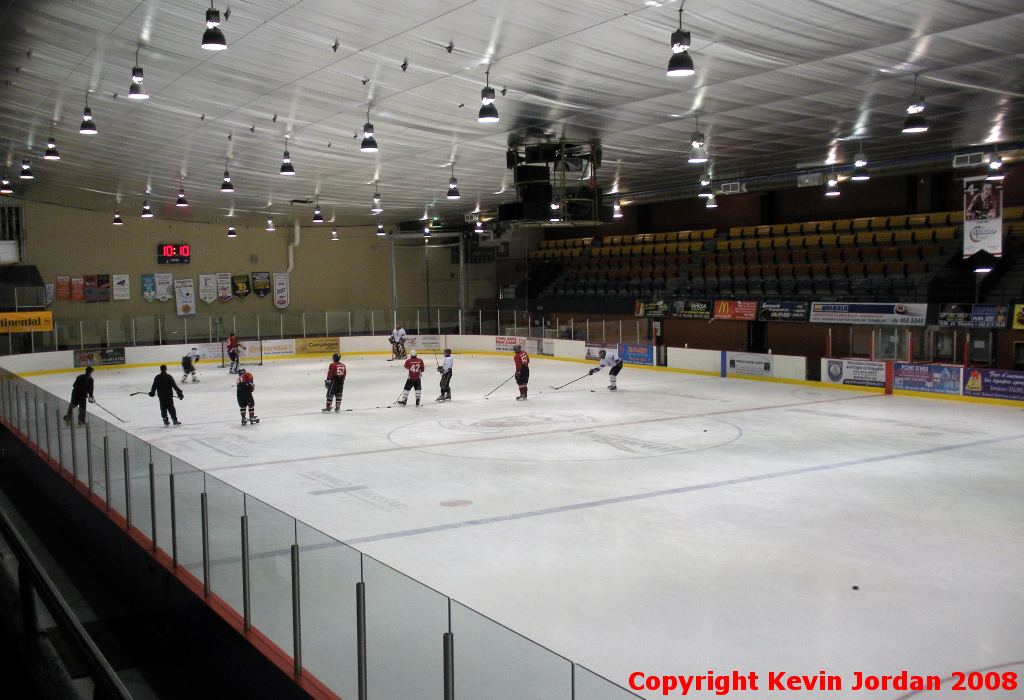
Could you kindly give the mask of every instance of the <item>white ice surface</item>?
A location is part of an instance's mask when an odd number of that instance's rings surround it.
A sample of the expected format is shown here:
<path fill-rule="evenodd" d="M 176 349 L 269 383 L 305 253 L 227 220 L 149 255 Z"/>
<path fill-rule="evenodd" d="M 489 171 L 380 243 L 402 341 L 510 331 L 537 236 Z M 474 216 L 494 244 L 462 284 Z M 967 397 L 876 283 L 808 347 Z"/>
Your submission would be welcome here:
<path fill-rule="evenodd" d="M 155 369 L 121 369 L 96 373 L 99 403 L 131 421 L 122 428 L 623 685 L 634 670 L 657 676 L 756 671 L 765 690 L 769 671 L 842 675 L 846 696 L 854 673 L 941 675 L 945 697 L 951 673 L 1017 662 L 999 671 L 1024 672 L 1024 418 L 1021 409 L 625 368 L 616 393 L 607 392 L 607 371 L 554 392 L 551 388 L 584 374 L 589 365 L 533 358 L 530 400 L 516 403 L 513 381 L 485 400 L 483 396 L 513 372 L 511 357 L 456 355 L 451 403 L 436 404 L 438 375 L 428 354 L 423 407 L 388 407 L 401 392 L 406 370 L 381 356 L 345 357 L 349 371 L 342 414 L 323 415 L 326 360 L 281 360 L 249 368 L 255 376 L 258 426 L 240 426 L 232 376 L 207 362 L 199 365 L 201 383 L 184 385 L 180 428 L 163 428 L 155 399 L 127 394 L 148 389 Z M 32 381 L 66 398 L 73 374 L 35 376 Z M 981 690 L 968 697 L 1011 697 L 1013 692 Z"/>

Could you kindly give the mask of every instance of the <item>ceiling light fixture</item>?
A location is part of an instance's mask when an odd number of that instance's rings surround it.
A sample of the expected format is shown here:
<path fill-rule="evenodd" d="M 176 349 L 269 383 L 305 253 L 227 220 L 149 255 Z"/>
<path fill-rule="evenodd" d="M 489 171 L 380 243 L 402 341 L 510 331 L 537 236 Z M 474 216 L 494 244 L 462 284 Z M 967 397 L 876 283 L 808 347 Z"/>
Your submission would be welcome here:
<path fill-rule="evenodd" d="M 373 205 L 371 209 L 372 213 L 376 215 L 382 213 L 383 209 L 381 203 L 381 197 L 377 188 L 377 184 L 375 180 L 375 192 L 373 198 Z"/>
<path fill-rule="evenodd" d="M 452 164 L 452 175 L 449 180 L 448 186 L 447 199 L 450 200 L 457 200 L 461 197 L 458 187 L 458 182 L 454 175 L 454 164 Z"/>
<path fill-rule="evenodd" d="M 1002 171 L 1003 161 L 997 149 L 989 162 L 990 174 L 986 177 L 986 181 L 990 181 L 997 182 L 1005 179 L 1005 175 Z"/>
<path fill-rule="evenodd" d="M 700 189 L 698 193 L 698 197 L 705 198 L 709 198 L 715 196 L 712 187 L 712 180 L 708 171 L 706 170 L 702 175 L 700 181 Z"/>
<path fill-rule="evenodd" d="M 288 136 L 285 136 L 286 142 L 280 171 L 280 175 L 285 176 L 294 176 L 296 173 L 291 161 L 290 155 L 288 149 Z"/>
<path fill-rule="evenodd" d="M 992 158 L 989 162 L 989 168 L 992 170 L 998 170 L 1002 168 L 1003 164 L 1002 159 L 997 150 L 996 150 Z"/>
<path fill-rule="evenodd" d="M 385 234 L 385 229 L 383 223 L 378 223 L 377 226 L 376 235 L 379 236 L 384 236 Z"/>
<path fill-rule="evenodd" d="M 86 99 L 86 103 L 83 111 L 82 122 L 80 128 L 80 134 L 89 135 L 94 135 L 98 133 L 98 131 L 93 120 L 91 110 L 88 104 L 88 92 L 87 90 Z"/>
<path fill-rule="evenodd" d="M 143 100 L 150 98 L 143 86 L 143 70 L 138 64 L 138 57 L 139 51 L 137 48 L 136 55 L 136 63 L 132 70 L 132 82 L 129 90 L 128 99 Z"/>
<path fill-rule="evenodd" d="M 229 193 L 234 192 L 234 188 L 229 172 L 226 161 L 226 165 L 220 190 L 222 192 Z"/>
<path fill-rule="evenodd" d="M 475 234 L 481 234 L 485 233 L 481 219 L 477 216 L 475 227 Z"/>
<path fill-rule="evenodd" d="M 855 157 L 855 168 L 863 168 L 867 166 L 868 162 L 867 157 L 863 150 L 863 146 L 861 141 L 859 150 Z"/>
<path fill-rule="evenodd" d="M 34 179 L 31 169 L 31 165 L 29 159 L 23 159 L 21 167 L 22 169 L 19 178 L 25 180 L 30 180 Z"/>
<path fill-rule="evenodd" d="M 115 210 L 112 225 L 123 225 L 123 221 L 119 212 L 119 210 Z"/>
<path fill-rule="evenodd" d="M 206 12 L 206 29 L 202 38 L 201 48 L 208 50 L 217 51 L 226 49 L 226 39 L 220 27 L 220 12 L 214 8 L 211 0 L 211 7 Z"/>
<path fill-rule="evenodd" d="M 499 121 L 499 116 L 498 111 L 494 103 L 495 99 L 495 92 L 493 88 L 489 86 L 489 74 L 490 64 L 485 72 L 486 80 L 485 87 L 481 92 L 481 101 L 482 105 L 479 111 L 478 120 L 481 123 L 495 123 Z"/>
<path fill-rule="evenodd" d="M 364 126 L 364 133 L 360 148 L 360 151 L 366 153 L 375 153 L 379 151 L 378 146 L 374 136 L 374 128 L 372 123 L 370 123 L 370 107 L 368 104 L 367 111 L 367 120 Z"/>
<path fill-rule="evenodd" d="M 708 156 L 705 147 L 704 149 L 705 138 L 703 133 L 699 131 L 699 115 L 696 120 L 696 129 L 690 136 L 692 148 L 688 158 L 688 163 L 693 164 L 702 164 L 707 162 Z"/>
<path fill-rule="evenodd" d="M 331 232 L 331 241 L 337 241 L 339 240 L 338 236 L 338 232 L 337 228 L 333 228 Z"/>
<path fill-rule="evenodd" d="M 268 217 L 267 222 L 266 231 L 271 232 L 277 231 L 276 230 L 272 217 Z"/>
<path fill-rule="evenodd" d="M 679 11 L 679 28 L 671 34 L 672 55 L 668 65 L 667 76 L 678 77 L 692 76 L 696 73 L 693 61 L 688 52 L 691 45 L 690 32 L 682 30 L 682 20 L 683 8 L 681 4 Z"/>
<path fill-rule="evenodd" d="M 313 224 L 320 224 L 324 223 L 324 219 L 322 215 L 321 210 L 319 206 L 318 200 L 317 200 L 314 211 L 313 220 Z"/>
<path fill-rule="evenodd" d="M 919 95 L 917 91 L 918 74 L 915 74 L 914 83 L 914 95 L 912 103 L 906 109 L 908 115 L 905 120 L 902 133 L 906 134 L 911 133 L 922 133 L 928 131 L 928 126 L 924 114 L 925 106 L 925 99 L 923 95 Z"/>
<path fill-rule="evenodd" d="M 430 229 L 429 224 L 424 226 L 424 237 L 425 239 L 430 237 Z"/>
<path fill-rule="evenodd" d="M 44 154 L 44 160 L 60 160 L 60 156 L 56 146 L 56 142 L 51 129 L 51 134 L 48 139 L 47 143 L 47 147 Z"/>
<path fill-rule="evenodd" d="M 183 183 L 181 184 L 176 202 L 176 207 L 187 207 L 188 205 L 183 185 Z"/>
<path fill-rule="evenodd" d="M 233 225 L 229 225 L 228 230 L 228 234 L 226 235 L 230 238 L 233 238 L 237 237 L 237 233 L 235 228 Z"/>
<path fill-rule="evenodd" d="M 827 188 L 825 194 L 828 197 L 835 197 L 841 195 L 838 186 L 838 179 L 833 170 L 833 172 L 829 174 L 827 182 Z"/>
<path fill-rule="evenodd" d="M 613 205 L 613 218 L 622 218 L 623 214 L 622 215 L 620 200 L 616 199 Z"/>
<path fill-rule="evenodd" d="M 718 204 L 716 198 L 713 193 L 711 196 L 706 199 L 706 205 L 705 203 L 706 208 L 717 208 Z"/>
<path fill-rule="evenodd" d="M 141 218 L 153 218 L 154 215 L 147 200 L 144 200 L 142 209 Z"/>
<path fill-rule="evenodd" d="M 4 177 L 0 183 L 0 194 L 13 194 L 13 190 L 10 184 L 10 180 Z"/>

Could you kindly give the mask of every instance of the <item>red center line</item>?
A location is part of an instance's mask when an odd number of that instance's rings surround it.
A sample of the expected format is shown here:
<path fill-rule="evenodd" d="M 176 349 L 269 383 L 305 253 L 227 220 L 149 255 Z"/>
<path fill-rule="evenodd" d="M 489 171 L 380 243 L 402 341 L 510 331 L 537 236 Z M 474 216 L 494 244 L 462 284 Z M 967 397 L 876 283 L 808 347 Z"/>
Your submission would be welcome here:
<path fill-rule="evenodd" d="M 410 450 L 416 450 L 510 439 L 516 439 L 566 433 L 581 430 L 592 430 L 688 419 L 776 409 L 862 399 L 883 396 L 882 394 L 858 394 L 860 395 L 840 398 L 724 410 L 704 413 L 659 417 L 612 423 L 582 426 L 575 428 L 562 428 L 532 432 L 493 436 L 406 446 L 399 446 L 352 452 L 338 453 L 300 458 L 283 459 L 249 464 L 228 465 L 208 468 L 202 471 L 210 472 L 297 463 L 357 456 L 371 455 Z"/>

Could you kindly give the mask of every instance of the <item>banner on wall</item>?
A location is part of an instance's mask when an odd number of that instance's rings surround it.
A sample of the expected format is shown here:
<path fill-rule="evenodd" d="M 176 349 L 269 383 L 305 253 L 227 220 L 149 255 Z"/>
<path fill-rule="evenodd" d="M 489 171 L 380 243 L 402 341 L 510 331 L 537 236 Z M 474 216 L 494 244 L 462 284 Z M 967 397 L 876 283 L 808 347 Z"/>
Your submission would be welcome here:
<path fill-rule="evenodd" d="M 230 273 L 216 273 L 217 283 L 217 298 L 222 302 L 229 302 L 232 298 L 232 279 Z"/>
<path fill-rule="evenodd" d="M 84 301 L 87 303 L 98 302 L 97 275 L 85 275 L 83 278 L 83 289 Z"/>
<path fill-rule="evenodd" d="M 528 337 L 523 347 L 529 355 L 548 356 L 554 356 L 554 343 L 553 339 L 537 338 L 532 338 Z"/>
<path fill-rule="evenodd" d="M 125 351 L 124 348 L 105 348 L 94 350 L 78 350 L 74 351 L 73 356 L 74 367 L 78 368 L 90 366 L 100 366 L 123 365 L 126 363 Z"/>
<path fill-rule="evenodd" d="M 1014 304 L 1012 328 L 1016 330 L 1024 330 L 1024 304 Z"/>
<path fill-rule="evenodd" d="M 274 273 L 273 277 L 274 293 L 274 304 L 276 308 L 283 309 L 288 307 L 290 303 L 289 273 Z"/>
<path fill-rule="evenodd" d="M 710 320 L 712 311 L 712 302 L 703 300 L 693 301 L 687 301 L 677 300 L 672 303 L 672 317 L 697 320 Z"/>
<path fill-rule="evenodd" d="M 495 339 L 495 347 L 496 351 L 511 352 L 514 345 L 521 344 L 515 336 L 497 336 Z"/>
<path fill-rule="evenodd" d="M 81 277 L 71 277 L 71 293 L 70 298 L 72 302 L 85 302 L 84 283 L 84 279 Z"/>
<path fill-rule="evenodd" d="M 961 395 L 961 368 L 957 368 L 942 366 L 916 365 L 896 363 L 893 367 L 893 389 L 952 395 Z"/>
<path fill-rule="evenodd" d="M 843 303 L 815 302 L 811 304 L 810 321 L 816 323 L 917 326 L 926 326 L 927 304 L 857 303 Z"/>
<path fill-rule="evenodd" d="M 215 360 L 219 361 L 223 358 L 227 357 L 223 342 L 219 343 L 200 343 L 195 346 L 200 355 L 200 360 Z"/>
<path fill-rule="evenodd" d="M 55 285 L 51 283 L 44 284 L 45 290 L 45 305 L 47 306 L 51 305 L 54 301 L 55 297 Z"/>
<path fill-rule="evenodd" d="M 620 344 L 618 347 L 618 353 L 620 358 L 623 362 L 629 364 L 654 366 L 654 347 L 652 346 L 629 344 Z"/>
<path fill-rule="evenodd" d="M 255 270 L 252 274 L 252 291 L 260 298 L 265 297 L 272 292 L 270 272 L 257 272 Z"/>
<path fill-rule="evenodd" d="M 771 321 L 802 322 L 807 320 L 809 310 L 809 306 L 808 302 L 761 302 L 758 314 L 758 320 L 763 321 Z"/>
<path fill-rule="evenodd" d="M 100 302 L 109 302 L 111 298 L 110 275 L 107 274 L 96 275 L 97 299 Z"/>
<path fill-rule="evenodd" d="M 619 345 L 615 343 L 605 343 L 589 342 L 589 341 L 585 343 L 585 359 L 592 361 L 599 361 L 600 357 L 599 354 L 601 350 L 618 352 Z"/>
<path fill-rule="evenodd" d="M 112 275 L 112 298 L 115 300 L 130 300 L 130 275 Z"/>
<path fill-rule="evenodd" d="M 419 351 L 427 350 L 434 351 L 440 351 L 442 347 L 441 337 L 437 335 L 411 335 L 407 337 L 406 345 L 407 349 L 415 349 Z"/>
<path fill-rule="evenodd" d="M 198 298 L 209 304 L 213 302 L 217 299 L 217 282 L 215 274 L 201 275 L 199 277 L 199 283 Z"/>
<path fill-rule="evenodd" d="M 234 295 L 240 299 L 244 299 L 251 293 L 251 289 L 249 275 L 245 274 L 241 275 L 235 275 L 231 277 L 232 290 Z"/>
<path fill-rule="evenodd" d="M 156 299 L 156 287 L 155 276 L 152 274 L 143 274 L 141 278 L 142 296 L 146 301 L 151 302 Z"/>
<path fill-rule="evenodd" d="M 885 363 L 859 360 L 838 360 L 822 358 L 822 381 L 839 384 L 855 386 L 885 387 Z"/>
<path fill-rule="evenodd" d="M 986 181 L 985 176 L 964 179 L 964 245 L 963 256 L 968 257 L 980 251 L 986 251 L 999 258 L 1002 254 L 1002 183 Z"/>
<path fill-rule="evenodd" d="M 291 356 L 296 354 L 296 341 L 293 339 L 283 339 L 279 340 L 266 340 L 262 341 L 262 355 L 265 357 L 274 357 Z M 242 354 L 243 357 L 259 358 L 260 354 L 260 341 L 248 343 L 247 353 Z"/>
<path fill-rule="evenodd" d="M 300 355 L 311 354 L 330 354 L 340 352 L 340 341 L 338 337 L 325 337 L 321 338 L 309 338 L 295 339 L 295 352 Z"/>
<path fill-rule="evenodd" d="M 172 273 L 156 273 L 154 276 L 156 292 L 156 297 L 157 301 L 166 302 L 174 298 L 173 287 L 173 277 Z"/>
<path fill-rule="evenodd" d="M 56 292 L 56 299 L 61 300 L 71 300 L 71 277 L 68 275 L 57 275 L 55 288 Z"/>
<path fill-rule="evenodd" d="M 716 300 L 714 307 L 714 320 L 731 320 L 752 321 L 757 319 L 758 302 L 748 301 L 736 301 Z"/>
<path fill-rule="evenodd" d="M 727 375 L 737 375 L 767 377 L 773 377 L 774 359 L 772 355 L 747 353 L 727 352 Z"/>
<path fill-rule="evenodd" d="M 943 327 L 992 328 L 1006 328 L 1009 317 L 1009 307 L 1004 305 L 952 304 L 942 304 L 938 316 L 938 326 Z"/>
<path fill-rule="evenodd" d="M 193 281 L 191 278 L 174 280 L 175 297 L 177 310 L 177 315 L 181 316 L 186 315 L 193 315 L 196 313 L 194 289 Z"/>
<path fill-rule="evenodd" d="M 666 300 L 657 300 L 643 301 L 637 300 L 635 303 L 635 316 L 649 318 L 666 318 L 670 316 L 671 310 L 670 302 Z"/>
<path fill-rule="evenodd" d="M 53 322 L 52 311 L 35 311 L 33 312 L 20 312 L 0 313 L 0 333 L 15 333 L 53 330 Z"/>
<path fill-rule="evenodd" d="M 962 395 L 966 396 L 1024 401 L 1024 372 L 1017 371 L 970 368 L 964 370 L 966 378 Z"/>

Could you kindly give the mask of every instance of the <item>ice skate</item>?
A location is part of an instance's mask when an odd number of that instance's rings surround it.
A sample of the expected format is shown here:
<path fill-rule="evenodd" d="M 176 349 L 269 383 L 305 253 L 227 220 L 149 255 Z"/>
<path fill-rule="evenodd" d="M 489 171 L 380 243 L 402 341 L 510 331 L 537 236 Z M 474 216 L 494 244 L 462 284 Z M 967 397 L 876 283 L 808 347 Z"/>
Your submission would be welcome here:
<path fill-rule="evenodd" d="M 241 425 L 244 426 L 247 424 L 247 419 L 244 417 L 242 417 L 241 420 Z"/>
<path fill-rule="evenodd" d="M 70 426 L 71 424 L 71 419 L 69 416 L 65 415 L 64 417 L 63 415 L 63 420 L 66 424 Z"/>
<path fill-rule="evenodd" d="M 323 409 L 322 408 L 322 413 L 330 413 L 332 409 L 329 406 Z"/>
<path fill-rule="evenodd" d="M 443 395 L 435 399 L 435 402 L 442 402 L 446 400 L 445 396 Z"/>
<path fill-rule="evenodd" d="M 164 419 L 163 422 L 166 428 L 170 426 L 170 422 L 168 419 Z"/>
<path fill-rule="evenodd" d="M 251 424 L 258 424 L 260 421 L 259 417 L 251 416 L 249 420 Z"/>
<path fill-rule="evenodd" d="M 199 381 L 197 377 L 193 375 L 192 379 L 192 383 L 198 383 Z"/>
<path fill-rule="evenodd" d="M 407 405 L 407 401 L 405 400 L 399 400 L 395 402 L 395 405 L 400 405 L 405 406 Z"/>
<path fill-rule="evenodd" d="M 606 388 L 611 391 L 617 391 L 617 389 L 616 385 L 610 385 Z"/>
<path fill-rule="evenodd" d="M 516 397 L 516 400 L 519 401 L 523 401 L 527 400 L 527 396 L 524 394 L 525 395 L 520 395 Z"/>
<path fill-rule="evenodd" d="M 340 404 L 335 406 L 334 411 L 335 413 L 339 413 L 341 409 L 340 408 Z"/>
<path fill-rule="evenodd" d="M 182 425 L 182 423 L 176 419 L 172 421 L 174 426 L 178 426 Z"/>

